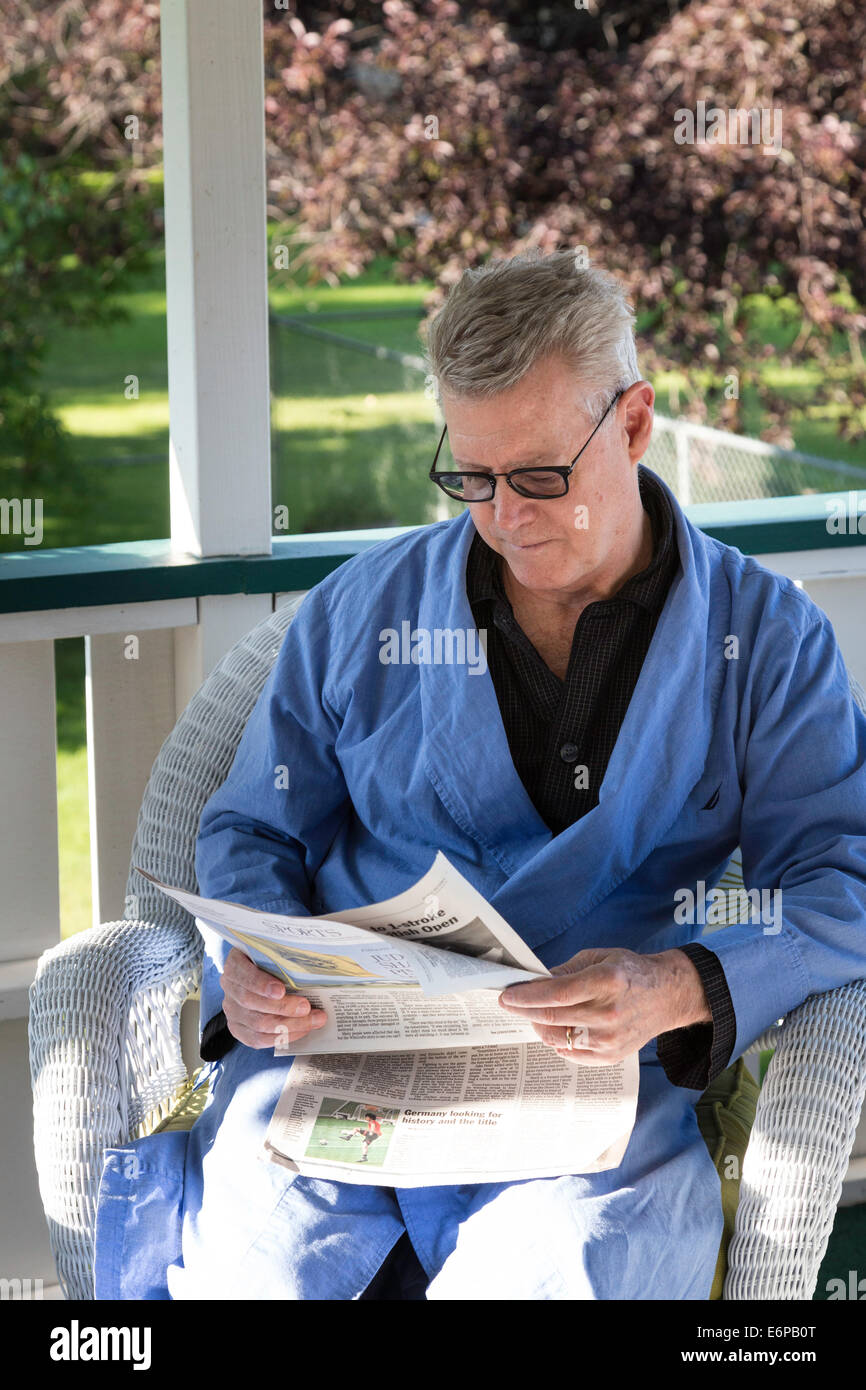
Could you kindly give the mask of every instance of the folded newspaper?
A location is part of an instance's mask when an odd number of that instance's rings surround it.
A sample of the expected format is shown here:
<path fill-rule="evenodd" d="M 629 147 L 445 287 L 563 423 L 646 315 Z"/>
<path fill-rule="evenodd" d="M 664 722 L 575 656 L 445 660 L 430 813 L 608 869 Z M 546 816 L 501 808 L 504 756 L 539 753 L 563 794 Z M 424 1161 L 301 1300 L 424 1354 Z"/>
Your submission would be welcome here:
<path fill-rule="evenodd" d="M 167 885 L 142 869 L 138 870 L 190 913 L 326 1014 L 326 1024 L 295 1043 L 278 1043 L 274 1054 L 295 1057 L 266 1133 L 264 1157 L 304 1175 L 357 1183 L 404 1187 L 510 1180 L 602 1171 L 620 1164 L 634 1125 L 639 1077 L 637 1052 L 618 1064 L 595 1067 L 568 1061 L 540 1041 L 532 1026 L 499 1007 L 497 994 L 509 984 L 549 976 L 549 971 L 498 913 L 440 852 L 428 872 L 410 889 L 384 902 L 317 916 L 282 915 L 199 896 Z"/>

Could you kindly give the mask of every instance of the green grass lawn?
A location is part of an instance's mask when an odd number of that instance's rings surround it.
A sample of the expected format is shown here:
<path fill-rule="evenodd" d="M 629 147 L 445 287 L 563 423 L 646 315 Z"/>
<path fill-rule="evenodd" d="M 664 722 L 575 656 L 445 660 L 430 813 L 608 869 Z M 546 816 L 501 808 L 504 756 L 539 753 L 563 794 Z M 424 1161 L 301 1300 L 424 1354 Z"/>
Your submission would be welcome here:
<path fill-rule="evenodd" d="M 90 871 L 90 847 L 84 685 L 84 639 L 68 638 L 55 641 L 55 659 L 57 702 L 57 770 L 61 932 L 64 937 L 91 926 L 92 901 Z"/>
<path fill-rule="evenodd" d="M 274 326 L 271 334 L 273 503 L 289 505 L 291 531 L 311 531 L 348 526 L 421 522 L 432 517 L 436 500 L 420 465 L 432 455 L 435 419 L 433 403 L 424 395 L 422 374 Z M 161 266 L 122 298 L 131 320 L 94 330 L 56 329 L 43 375 L 61 421 L 71 437 L 77 493 L 83 505 L 57 508 L 45 497 L 44 546 L 85 545 L 169 535 L 168 406 L 164 273 Z M 271 302 L 275 312 L 313 315 L 313 306 L 327 305 L 328 310 L 421 306 L 430 287 L 385 285 L 386 268 L 378 264 L 346 289 L 289 290 L 272 283 Z M 352 320 L 327 323 L 327 328 L 418 355 L 417 319 L 402 318 L 362 325 Z M 125 382 L 132 375 L 138 379 L 139 399 L 126 399 Z"/>

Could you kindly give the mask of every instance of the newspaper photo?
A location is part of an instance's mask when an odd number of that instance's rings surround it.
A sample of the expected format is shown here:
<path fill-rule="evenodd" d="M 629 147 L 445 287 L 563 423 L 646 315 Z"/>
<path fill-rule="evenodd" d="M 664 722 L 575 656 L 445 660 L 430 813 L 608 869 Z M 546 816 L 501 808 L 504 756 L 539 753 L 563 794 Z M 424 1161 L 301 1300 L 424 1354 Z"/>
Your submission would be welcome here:
<path fill-rule="evenodd" d="M 384 902 L 320 916 L 286 916 L 199 896 L 164 884 L 142 869 L 138 870 L 199 920 L 245 953 L 257 964 L 282 980 L 288 991 L 302 994 L 327 1015 L 327 1024 L 294 1043 L 276 1044 L 275 1055 L 406 1050 L 406 1046 L 439 1048 L 536 1040 L 532 1026 L 507 1013 L 498 1005 L 498 992 L 511 983 L 550 975 L 517 934 L 440 852 L 430 869 L 411 889 Z"/>
<path fill-rule="evenodd" d="M 380 1054 L 322 1056 L 294 1061 L 266 1134 L 264 1158 L 310 1177 L 323 1177 L 351 1183 L 401 1187 L 505 1181 L 601 1171 L 619 1166 L 635 1121 L 639 1068 L 636 1052 L 617 1065 L 594 1067 L 572 1064 L 537 1040 L 519 1045 Z"/>

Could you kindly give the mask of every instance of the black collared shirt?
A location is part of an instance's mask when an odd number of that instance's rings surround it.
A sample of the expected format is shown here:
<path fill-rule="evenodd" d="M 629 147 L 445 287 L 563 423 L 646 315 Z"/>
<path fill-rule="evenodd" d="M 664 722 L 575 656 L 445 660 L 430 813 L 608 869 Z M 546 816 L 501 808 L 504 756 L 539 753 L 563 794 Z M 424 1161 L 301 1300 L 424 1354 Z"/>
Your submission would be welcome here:
<path fill-rule="evenodd" d="M 654 552 L 646 569 L 628 579 L 611 598 L 590 603 L 577 620 L 565 681 L 552 672 L 518 624 L 502 583 L 500 556 L 476 533 L 467 558 L 467 594 L 477 627 L 487 632 L 486 657 L 514 765 L 537 811 L 555 835 L 560 833 L 598 804 L 599 790 L 671 583 L 680 566 L 672 509 L 663 489 L 652 473 L 638 466 L 640 499 L 651 520 Z M 736 1036 L 735 1013 L 719 958 L 698 942 L 682 947 L 699 971 L 714 1021 L 671 1031 L 658 1037 L 658 1056 L 671 1083 L 703 1090 L 726 1067 Z"/>

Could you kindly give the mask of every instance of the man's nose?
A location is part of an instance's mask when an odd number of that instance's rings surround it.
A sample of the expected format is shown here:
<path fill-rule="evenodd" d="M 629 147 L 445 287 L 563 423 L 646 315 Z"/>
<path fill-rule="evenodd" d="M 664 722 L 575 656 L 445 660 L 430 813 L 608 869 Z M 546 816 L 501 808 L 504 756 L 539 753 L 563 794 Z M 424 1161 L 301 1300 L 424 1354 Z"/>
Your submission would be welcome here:
<path fill-rule="evenodd" d="M 536 504 L 531 499 L 524 497 L 511 488 L 503 476 L 496 479 L 496 487 L 493 502 L 495 526 L 505 532 L 515 530 L 517 526 L 531 518 Z"/>

